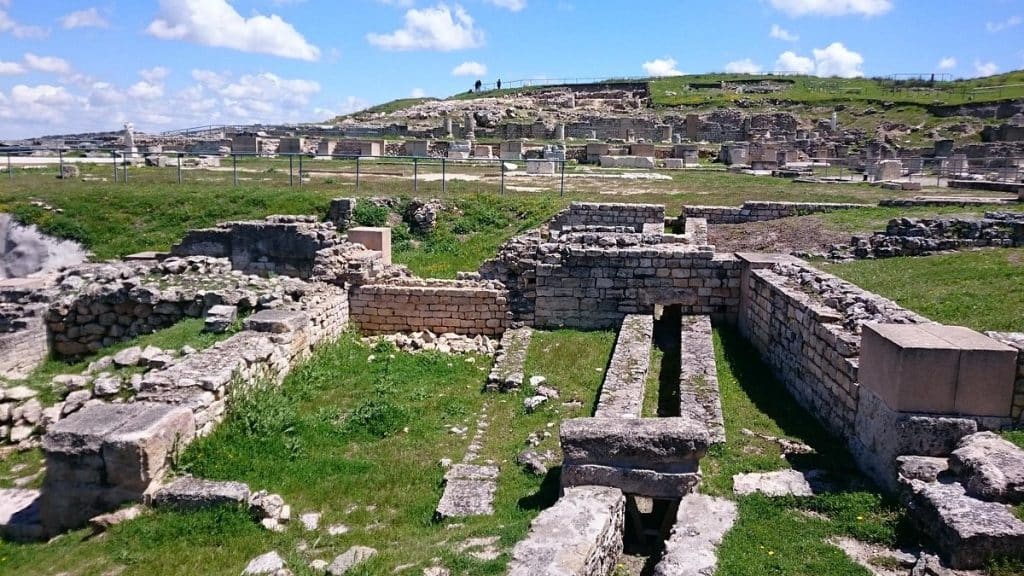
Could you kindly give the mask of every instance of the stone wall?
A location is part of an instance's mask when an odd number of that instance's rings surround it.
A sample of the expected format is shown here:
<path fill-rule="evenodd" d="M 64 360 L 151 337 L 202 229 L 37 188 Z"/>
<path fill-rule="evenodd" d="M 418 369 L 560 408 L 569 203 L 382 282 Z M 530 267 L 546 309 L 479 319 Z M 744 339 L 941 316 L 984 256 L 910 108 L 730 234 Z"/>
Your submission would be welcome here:
<path fill-rule="evenodd" d="M 647 375 L 649 370 L 653 331 L 653 317 L 649 315 L 629 315 L 624 318 L 604 381 L 594 414 L 594 418 L 637 418 L 641 416 L 644 400 Z"/>
<path fill-rule="evenodd" d="M 935 252 L 985 247 L 1024 247 L 1024 213 L 986 213 L 984 218 L 947 218 L 925 219 L 897 218 L 889 221 L 884 232 L 880 232 L 866 238 L 855 236 L 851 239 L 851 254 L 858 258 L 874 257 L 878 258 L 927 255 Z"/>
<path fill-rule="evenodd" d="M 549 224 L 550 230 L 560 230 L 568 226 L 618 226 L 631 228 L 635 232 L 644 232 L 644 224 L 664 224 L 665 216 L 664 205 L 644 204 L 597 203 L 574 202 L 566 209 L 558 213 Z"/>
<path fill-rule="evenodd" d="M 352 287 L 350 303 L 352 320 L 365 335 L 429 330 L 436 333 L 455 333 L 469 335 L 500 335 L 509 327 L 511 319 L 508 302 L 508 292 L 500 284 L 488 282 L 423 280 L 417 280 L 404 283 L 388 284 L 372 284 Z"/>
<path fill-rule="evenodd" d="M 568 327 L 586 329 L 617 327 L 627 314 L 652 314 L 655 304 L 680 305 L 684 314 L 712 315 L 725 319 L 734 318 L 739 304 L 740 264 L 732 255 L 716 256 L 708 247 L 695 247 L 684 244 L 666 244 L 603 248 L 569 244 L 558 246 L 544 256 L 536 271 L 536 298 L 534 321 L 537 327 Z"/>
<path fill-rule="evenodd" d="M 705 218 L 708 224 L 733 224 L 771 220 L 808 214 L 830 212 L 838 210 L 869 207 L 874 206 L 867 204 L 821 203 L 747 201 L 740 207 L 714 206 L 684 206 L 683 216 L 687 218 Z"/>
<path fill-rule="evenodd" d="M 855 420 L 859 390 L 857 379 L 860 345 L 860 324 L 866 321 L 898 323 L 925 323 L 927 319 L 904 309 L 894 303 L 788 257 L 764 258 L 757 255 L 742 255 L 746 268 L 744 272 L 739 320 L 739 328 L 799 403 L 812 414 L 832 433 L 842 437 L 850 436 Z"/>

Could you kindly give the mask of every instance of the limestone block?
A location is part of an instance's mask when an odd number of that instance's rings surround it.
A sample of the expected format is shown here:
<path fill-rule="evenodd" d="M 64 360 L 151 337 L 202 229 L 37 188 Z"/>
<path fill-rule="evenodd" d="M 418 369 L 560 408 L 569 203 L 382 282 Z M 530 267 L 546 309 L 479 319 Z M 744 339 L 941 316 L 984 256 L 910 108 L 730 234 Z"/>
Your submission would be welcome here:
<path fill-rule="evenodd" d="M 159 404 L 135 403 L 142 407 L 126 422 L 113 433 L 105 438 L 102 450 L 108 483 L 125 490 L 141 494 L 147 491 L 153 482 L 162 479 L 170 459 L 176 451 L 183 449 L 195 436 L 195 422 L 193 414 L 188 408 Z"/>
<path fill-rule="evenodd" d="M 246 330 L 279 334 L 300 331 L 310 323 L 307 315 L 301 312 L 274 309 L 260 311 L 247 318 L 244 324 Z"/>
<path fill-rule="evenodd" d="M 204 332 L 220 333 L 225 332 L 237 318 L 237 307 L 229 305 L 217 305 L 212 307 L 207 311 L 204 323 Z"/>
<path fill-rule="evenodd" d="M 949 342 L 959 350 L 959 364 L 954 409 L 956 413 L 965 415 L 1006 417 L 1010 415 L 1016 370 L 1017 349 L 965 327 L 933 324 L 923 324 L 921 329 Z"/>
<path fill-rule="evenodd" d="M 235 504 L 248 506 L 250 495 L 250 488 L 245 484 L 240 482 L 224 481 L 215 481 L 190 477 L 182 477 L 156 491 L 151 501 L 154 507 L 170 507 L 189 510 L 224 504 Z"/>
<path fill-rule="evenodd" d="M 350 242 L 362 244 L 369 249 L 381 253 L 383 264 L 388 265 L 392 264 L 391 233 L 391 229 L 387 227 L 354 227 L 347 230 L 347 238 Z"/>
<path fill-rule="evenodd" d="M 527 166 L 527 174 L 537 174 L 550 175 L 556 173 L 556 163 L 552 161 L 548 161 L 528 159 L 526 162 Z"/>
<path fill-rule="evenodd" d="M 860 383 L 873 391 L 891 408 L 897 411 L 947 414 L 954 413 L 959 363 L 959 351 L 943 338 L 933 335 L 914 324 L 875 324 L 867 323 L 863 326 L 859 373 Z"/>
<path fill-rule="evenodd" d="M 665 551 L 654 572 L 654 576 L 694 576 L 714 574 L 717 563 L 717 549 L 725 535 L 732 527 L 738 516 L 738 511 L 735 503 L 725 499 L 696 494 L 690 494 L 681 500 L 671 534 L 665 545 Z"/>
<path fill-rule="evenodd" d="M 991 432 L 980 432 L 963 438 L 949 459 L 950 469 L 957 474 L 970 496 L 982 499 L 1010 503 L 1024 502 L 1024 451 L 1012 443 Z"/>
<path fill-rule="evenodd" d="M 567 489 L 562 497 L 551 507 L 543 511 L 533 520 L 528 536 L 514 547 L 508 567 L 508 576 L 535 576 L 543 574 L 571 576 L 603 576 L 611 574 L 622 551 L 622 537 L 624 522 L 625 499 L 621 491 L 613 488 L 588 486 Z"/>
<path fill-rule="evenodd" d="M 709 442 L 707 429 L 688 418 L 635 418 L 631 419 L 579 418 L 563 421 L 560 431 L 560 438 L 566 464 L 592 464 L 626 468 L 639 468 L 654 469 L 667 472 L 695 472 L 698 468 L 698 461 L 706 454 Z"/>

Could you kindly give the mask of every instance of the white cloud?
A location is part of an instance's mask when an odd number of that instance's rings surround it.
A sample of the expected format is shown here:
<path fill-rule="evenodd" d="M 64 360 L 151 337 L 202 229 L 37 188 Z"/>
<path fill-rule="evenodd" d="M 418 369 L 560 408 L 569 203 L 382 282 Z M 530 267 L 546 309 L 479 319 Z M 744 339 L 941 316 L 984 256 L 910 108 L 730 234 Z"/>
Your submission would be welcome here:
<path fill-rule="evenodd" d="M 94 82 L 90 88 L 90 92 L 88 98 L 88 108 L 92 109 L 97 108 L 105 108 L 121 104 L 125 101 L 125 97 L 123 93 L 110 83 L 104 82 Z"/>
<path fill-rule="evenodd" d="M 684 75 L 676 67 L 677 63 L 674 58 L 668 57 L 666 58 L 656 59 L 642 63 L 643 70 L 650 76 L 655 77 L 675 76 Z"/>
<path fill-rule="evenodd" d="M 489 3 L 499 7 L 507 9 L 511 11 L 516 12 L 523 10 L 527 4 L 527 0 L 485 0 Z"/>
<path fill-rule="evenodd" d="M 944 57 L 938 62 L 937 66 L 939 70 L 951 70 L 957 66 L 957 62 L 956 58 L 952 57 Z"/>
<path fill-rule="evenodd" d="M 26 64 L 30 69 L 46 73 L 61 74 L 68 74 L 71 70 L 71 65 L 65 60 L 57 57 L 39 56 L 27 52 L 24 56 Z"/>
<path fill-rule="evenodd" d="M 729 73 L 756 74 L 762 71 L 761 66 L 755 63 L 749 58 L 730 62 L 725 65 L 725 71 Z"/>
<path fill-rule="evenodd" d="M 140 70 L 139 73 L 140 77 L 146 81 L 152 83 L 156 83 L 166 79 L 170 72 L 167 68 L 160 66 L 156 66 L 152 68 Z"/>
<path fill-rule="evenodd" d="M 771 6 L 793 17 L 808 15 L 831 16 L 839 16 L 851 14 L 867 16 L 875 16 L 883 14 L 892 9 L 893 4 L 891 0 L 770 0 Z"/>
<path fill-rule="evenodd" d="M 153 83 L 143 80 L 132 85 L 128 90 L 128 95 L 134 98 L 145 100 L 153 100 L 161 98 L 164 93 L 164 89 L 162 85 Z"/>
<path fill-rule="evenodd" d="M 11 18 L 4 10 L 0 10 L 0 32 L 8 32 L 17 38 L 22 39 L 40 39 L 49 36 L 49 31 L 38 26 L 22 25 Z M 7 6 L 10 4 L 1 4 Z"/>
<path fill-rule="evenodd" d="M 799 36 L 790 32 L 776 24 L 773 24 L 770 30 L 770 37 L 773 38 L 789 42 L 795 42 L 799 40 Z"/>
<path fill-rule="evenodd" d="M 986 30 L 991 33 L 996 33 L 1020 25 L 1024 20 L 1020 16 L 1014 15 L 1003 21 L 999 22 L 986 22 Z"/>
<path fill-rule="evenodd" d="M 327 119 L 349 114 L 368 108 L 371 104 L 366 100 L 353 96 L 349 96 L 343 101 L 330 107 L 320 107 L 314 108 L 313 112 L 316 117 Z"/>
<path fill-rule="evenodd" d="M 452 76 L 484 76 L 487 72 L 487 66 L 478 62 L 472 61 L 468 61 L 460 64 L 451 71 Z"/>
<path fill-rule="evenodd" d="M 406 12 L 404 26 L 389 34 L 368 33 L 366 38 L 372 44 L 385 49 L 401 51 L 410 50 L 424 50 L 451 51 L 478 47 L 484 44 L 484 33 L 474 28 L 474 20 L 462 6 L 456 5 L 453 10 L 443 3 L 432 8 L 410 9 Z"/>
<path fill-rule="evenodd" d="M 247 19 L 243 17 L 225 0 L 160 0 L 160 16 L 149 24 L 146 32 L 158 38 L 168 40 L 184 40 L 207 46 L 229 48 L 245 52 L 262 53 L 288 58 L 315 61 L 320 58 L 320 49 L 310 43 L 290 24 L 275 14 L 267 16 L 257 14 Z"/>
<path fill-rule="evenodd" d="M 426 91 L 421 88 L 415 88 L 411 91 L 410 96 L 412 98 L 422 98 L 426 97 Z"/>
<path fill-rule="evenodd" d="M 775 67 L 778 72 L 798 74 L 804 75 L 813 73 L 815 68 L 814 61 L 810 58 L 800 56 L 792 51 L 786 51 L 779 55 L 775 63 Z"/>
<path fill-rule="evenodd" d="M 0 76 L 5 75 L 16 75 L 25 73 L 25 68 L 19 63 L 0 60 Z"/>
<path fill-rule="evenodd" d="M 999 69 L 997 64 L 991 61 L 983 62 L 979 60 L 974 60 L 974 68 L 977 76 L 982 77 L 987 76 L 991 76 L 997 73 Z"/>
<path fill-rule="evenodd" d="M 63 87 L 42 84 L 37 86 L 17 85 L 11 89 L 10 95 L 0 108 L 0 118 L 11 119 L 27 123 L 45 123 L 54 124 L 62 121 L 66 112 L 76 103 L 76 99 Z"/>
<path fill-rule="evenodd" d="M 864 60 L 861 54 L 848 49 L 841 43 L 835 42 L 823 49 L 816 49 L 812 50 L 816 65 L 815 69 L 816 75 L 824 77 L 838 76 L 844 78 L 860 77 L 864 75 L 862 69 Z"/>
<path fill-rule="evenodd" d="M 100 28 L 108 28 L 110 24 L 104 17 L 100 15 L 95 7 L 91 7 L 85 10 L 81 10 L 69 13 L 60 19 L 63 29 L 70 29 L 91 27 Z"/>

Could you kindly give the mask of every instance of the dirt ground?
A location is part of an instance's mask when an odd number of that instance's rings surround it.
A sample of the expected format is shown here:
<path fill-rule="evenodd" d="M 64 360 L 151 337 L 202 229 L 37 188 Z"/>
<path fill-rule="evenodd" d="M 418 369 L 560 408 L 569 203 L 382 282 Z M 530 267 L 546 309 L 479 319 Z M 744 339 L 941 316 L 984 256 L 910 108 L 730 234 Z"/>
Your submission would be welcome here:
<path fill-rule="evenodd" d="M 709 243 L 715 246 L 717 252 L 746 251 L 773 252 L 815 252 L 826 251 L 830 245 L 848 243 L 851 235 L 827 229 L 821 217 L 805 216 L 768 221 L 737 224 L 718 224 L 709 226 Z"/>

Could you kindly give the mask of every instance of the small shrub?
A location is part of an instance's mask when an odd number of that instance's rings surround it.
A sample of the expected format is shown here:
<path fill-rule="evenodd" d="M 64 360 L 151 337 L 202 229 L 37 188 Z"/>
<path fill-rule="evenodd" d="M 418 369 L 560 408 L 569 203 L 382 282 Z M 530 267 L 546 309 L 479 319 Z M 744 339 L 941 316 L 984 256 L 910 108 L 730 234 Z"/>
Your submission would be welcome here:
<path fill-rule="evenodd" d="M 381 227 L 387 224 L 389 212 L 387 208 L 383 206 L 379 206 L 367 201 L 362 201 L 357 203 L 353 213 L 353 218 L 360 226 Z"/>
<path fill-rule="evenodd" d="M 379 438 L 384 438 L 398 433 L 410 420 L 410 415 L 406 409 L 384 398 L 373 398 L 363 402 L 348 416 L 345 427 L 349 433 L 360 433 Z"/>
<path fill-rule="evenodd" d="M 268 383 L 261 383 L 244 390 L 237 390 L 231 397 L 229 411 L 228 425 L 249 437 L 263 437 L 271 435 L 281 434 L 293 428 L 297 418 L 295 407 L 292 401 L 286 397 Z"/>

